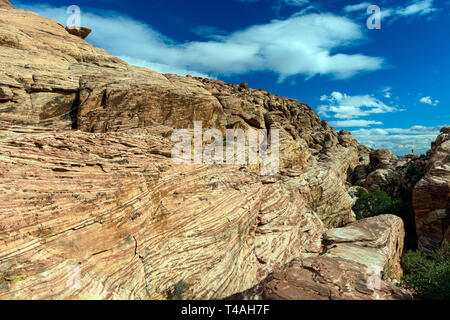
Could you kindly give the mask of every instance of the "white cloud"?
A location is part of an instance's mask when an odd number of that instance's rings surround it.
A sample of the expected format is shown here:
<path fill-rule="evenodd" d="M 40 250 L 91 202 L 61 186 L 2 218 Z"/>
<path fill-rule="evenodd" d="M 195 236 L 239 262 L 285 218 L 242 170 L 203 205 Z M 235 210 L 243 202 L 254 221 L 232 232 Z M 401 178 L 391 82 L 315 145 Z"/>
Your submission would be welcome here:
<path fill-rule="evenodd" d="M 181 43 L 166 37 L 148 25 L 118 13 L 102 11 L 86 11 L 82 9 L 81 24 L 94 29 L 88 40 L 95 45 L 103 48 L 113 55 L 124 57 L 131 63 L 138 63 L 143 66 L 152 66 L 156 71 L 167 72 L 185 72 L 212 76 L 242 74 L 259 71 L 268 71 L 277 74 L 280 79 L 296 75 L 311 77 L 318 75 L 328 75 L 338 78 L 346 78 L 362 72 L 378 70 L 384 66 L 384 59 L 360 54 L 352 54 L 340 53 L 339 50 L 358 43 L 364 38 L 361 26 L 347 18 L 329 14 L 313 14 L 295 15 L 283 20 L 274 20 L 266 24 L 256 25 L 206 41 L 197 41 Z M 58 20 L 65 25 L 67 17 L 65 8 L 57 8 L 46 5 L 15 4 L 20 8 L 34 11 L 44 16 Z"/>
<path fill-rule="evenodd" d="M 201 36 L 211 38 L 220 38 L 220 36 L 226 34 L 226 32 L 218 28 L 211 26 L 200 25 L 191 29 L 190 31 L 195 34 Z"/>
<path fill-rule="evenodd" d="M 343 10 L 346 12 L 352 12 L 356 11 L 365 10 L 372 4 L 368 2 L 362 2 L 362 3 L 351 5 L 349 5 L 345 6 Z"/>
<path fill-rule="evenodd" d="M 392 96 L 392 91 L 391 93 L 392 87 L 387 87 L 383 89 L 383 94 L 385 98 L 390 99 Z"/>
<path fill-rule="evenodd" d="M 184 76 L 188 74 L 195 77 L 210 78 L 212 77 L 208 75 L 200 73 L 190 70 L 175 67 L 159 63 L 155 63 L 126 56 L 117 56 L 121 59 L 132 65 L 139 66 L 149 69 L 153 70 L 157 70 L 159 72 L 164 74 L 168 73 L 172 73 Z"/>
<path fill-rule="evenodd" d="M 434 8 L 433 7 L 433 0 L 416 0 L 411 3 L 406 7 L 397 9 L 396 13 L 399 15 L 403 16 L 420 15 L 424 15 L 432 12 L 438 10 Z"/>
<path fill-rule="evenodd" d="M 386 148 L 391 150 L 395 154 L 401 156 L 410 153 L 413 149 L 415 153 L 425 154 L 430 148 L 431 144 L 439 134 L 440 129 L 445 126 L 424 127 L 426 126 L 412 126 L 414 127 L 404 129 L 398 128 L 368 129 L 360 129 L 352 131 L 352 135 L 361 143 L 370 147 L 378 149 L 379 148 Z"/>
<path fill-rule="evenodd" d="M 422 103 L 434 106 L 437 106 L 439 104 L 439 100 L 434 100 L 429 96 L 425 96 L 427 97 L 422 97 L 419 101 Z"/>
<path fill-rule="evenodd" d="M 401 6 L 385 7 L 378 3 L 381 9 L 381 13 L 383 18 L 389 18 L 397 19 L 403 17 L 421 16 L 429 14 L 438 10 L 433 6 L 434 0 L 413 0 L 405 6 Z M 349 5 L 343 8 L 344 12 L 351 13 L 358 11 L 366 10 L 370 5 L 375 4 L 376 6 L 376 3 L 363 2 L 358 4 L 353 5 Z M 365 15 L 360 17 L 366 17 Z"/>
<path fill-rule="evenodd" d="M 325 101 L 329 104 L 318 106 L 318 113 L 326 117 L 333 117 L 337 119 L 354 119 L 375 114 L 380 114 L 401 111 L 395 107 L 389 106 L 380 100 L 372 96 L 368 95 L 350 96 L 344 93 L 334 92 L 327 96 L 322 96 L 320 101 Z"/>
<path fill-rule="evenodd" d="M 283 2 L 285 4 L 289 6 L 295 6 L 300 7 L 305 5 L 309 3 L 309 0 L 282 0 L 278 2 Z"/>
<path fill-rule="evenodd" d="M 330 125 L 337 128 L 341 128 L 358 127 L 368 127 L 371 125 L 382 125 L 383 123 L 378 121 L 368 120 L 342 120 L 340 121 L 333 121 L 329 122 Z"/>

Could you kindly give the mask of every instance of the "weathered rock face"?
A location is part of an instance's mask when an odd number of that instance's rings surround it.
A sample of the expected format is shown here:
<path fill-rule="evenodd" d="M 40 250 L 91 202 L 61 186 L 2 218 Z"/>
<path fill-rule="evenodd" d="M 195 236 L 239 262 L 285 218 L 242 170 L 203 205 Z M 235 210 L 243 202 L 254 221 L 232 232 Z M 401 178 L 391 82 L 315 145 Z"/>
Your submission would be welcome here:
<path fill-rule="evenodd" d="M 377 169 L 368 175 L 364 182 L 363 186 L 367 188 L 368 190 L 373 191 L 380 190 L 384 191 L 390 195 L 395 194 L 401 184 L 400 181 L 400 176 L 396 170 L 392 169 Z"/>
<path fill-rule="evenodd" d="M 112 299 L 170 299 L 170 293 L 180 281 L 186 285 L 186 291 L 176 293 L 184 298 L 220 298 L 250 288 L 260 281 L 276 266 L 280 266 L 305 253 L 318 253 L 321 249 L 321 236 L 324 230 L 320 219 L 306 208 L 306 204 L 289 186 L 282 183 L 264 184 L 261 177 L 242 168 L 232 166 L 174 165 L 169 157 L 171 142 L 148 130 L 116 134 L 56 133 L 44 128 L 4 128 L 0 134 L 0 149 L 7 160 L 0 162 L 0 209 L 2 213 L 1 230 L 0 298 L 41 299 Z M 72 266 L 79 268 L 82 282 L 81 290 L 66 288 L 68 269 Z"/>
<path fill-rule="evenodd" d="M 398 158 L 394 156 L 390 150 L 384 149 L 375 149 L 377 150 L 373 150 L 370 154 L 370 163 L 372 167 L 374 170 L 381 169 L 388 169 L 394 165 L 398 160 Z"/>
<path fill-rule="evenodd" d="M 398 288 L 386 279 L 393 277 L 398 279 L 401 275 L 399 260 L 403 247 L 403 234 L 402 221 L 398 217 L 387 215 L 359 221 L 344 228 L 329 230 L 324 236 L 324 244 L 325 250 L 321 255 L 302 259 L 297 259 L 282 268 L 278 269 L 256 287 L 233 297 L 243 299 L 322 300 L 375 300 L 379 299 L 388 300 L 395 300 L 412 299 L 408 293 Z"/>
<path fill-rule="evenodd" d="M 14 9 L 14 8 L 10 3 L 8 0 L 0 0 L 0 9 Z"/>
<path fill-rule="evenodd" d="M 362 146 L 345 131 L 337 133 L 307 105 L 243 85 L 227 85 L 221 81 L 161 74 L 147 69 L 131 66 L 69 33 L 59 23 L 22 10 L 0 10 L 0 178 L 0 299 L 118 299 L 223 298 L 254 287 L 273 271 L 300 257 L 317 256 L 322 250 L 322 236 L 328 227 L 338 227 L 354 220 L 347 188 L 356 166 L 368 163 L 370 150 Z M 195 121 L 201 121 L 204 128 L 229 129 L 280 129 L 280 174 L 263 178 L 252 166 L 175 165 L 170 157 L 173 144 L 169 138 L 175 128 L 192 129 Z M 74 272 L 80 275 L 80 286 L 67 286 Z"/>
<path fill-rule="evenodd" d="M 328 245 L 325 255 L 331 257 L 337 257 L 356 262 L 366 266 L 367 269 L 377 269 L 382 271 L 385 279 L 395 279 L 400 280 L 402 275 L 402 270 L 400 264 L 404 243 L 404 228 L 402 219 L 393 215 L 381 215 L 355 222 L 343 228 L 333 229 L 326 232 L 324 236 L 324 240 Z"/>
<path fill-rule="evenodd" d="M 423 251 L 427 252 L 436 248 L 445 240 L 450 242 L 450 127 L 446 127 L 441 130 L 441 134 L 432 145 L 431 150 L 427 153 L 430 158 L 427 164 L 425 177 L 416 185 L 413 194 L 413 204 L 415 215 L 419 247 Z"/>
<path fill-rule="evenodd" d="M 372 192 L 377 190 L 381 190 L 396 198 L 402 197 L 405 192 L 409 193 L 424 174 L 427 158 L 417 154 L 409 154 L 399 159 L 393 155 L 390 151 L 383 149 L 378 150 L 373 150 L 370 154 L 371 163 L 370 164 L 370 172 L 366 166 L 360 166 L 356 167 L 353 173 L 353 183 L 357 183 Z"/>
<path fill-rule="evenodd" d="M 174 128 L 193 128 L 195 121 L 201 121 L 204 128 L 217 128 L 223 132 L 227 129 L 280 129 L 280 168 L 297 168 L 304 172 L 309 167 L 314 167 L 307 176 L 312 178 L 312 191 L 307 193 L 316 194 L 309 206 L 322 208 L 320 216 L 331 226 L 339 226 L 351 220 L 350 200 L 344 185 L 352 171 L 367 154 L 367 148 L 363 147 L 345 131 L 337 133 L 308 106 L 297 101 L 273 95 L 261 90 L 250 89 L 246 86 L 228 85 L 220 81 L 172 75 L 164 75 L 145 69 L 131 66 L 99 49 L 95 48 L 78 37 L 71 35 L 58 23 L 21 10 L 9 10 L 1 13 L 0 34 L 0 64 L 6 73 L 0 75 L 1 98 L 0 119 L 16 125 L 35 125 L 64 130 L 78 129 L 94 133 L 123 132 L 131 129 L 162 125 Z M 336 195 L 340 199 L 335 212 L 328 211 L 330 198 Z M 316 182 L 318 174 L 325 178 L 328 187 L 322 189 L 320 180 Z"/>
<path fill-rule="evenodd" d="M 92 30 L 86 27 L 69 27 L 69 26 L 65 28 L 70 34 L 77 36 L 83 39 L 87 38 L 87 37 L 92 31 Z"/>

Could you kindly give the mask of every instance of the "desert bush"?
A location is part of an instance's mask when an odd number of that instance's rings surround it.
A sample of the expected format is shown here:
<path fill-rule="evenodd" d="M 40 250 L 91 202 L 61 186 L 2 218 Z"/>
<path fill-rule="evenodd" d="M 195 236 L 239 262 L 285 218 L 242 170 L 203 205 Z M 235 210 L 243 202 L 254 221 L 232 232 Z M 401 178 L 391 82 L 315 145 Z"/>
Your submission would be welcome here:
<path fill-rule="evenodd" d="M 358 199 L 355 204 L 353 208 L 354 211 L 358 220 L 382 214 L 393 214 L 398 215 L 403 205 L 402 200 L 394 200 L 385 192 L 380 190 L 370 193 L 364 190 L 360 190 L 358 194 Z"/>
<path fill-rule="evenodd" d="M 409 251 L 402 257 L 402 264 L 405 274 L 402 280 L 402 285 L 406 288 L 412 290 L 416 299 L 423 300 L 450 300 L 450 244 L 446 241 L 439 250 L 428 256 L 419 251 Z"/>

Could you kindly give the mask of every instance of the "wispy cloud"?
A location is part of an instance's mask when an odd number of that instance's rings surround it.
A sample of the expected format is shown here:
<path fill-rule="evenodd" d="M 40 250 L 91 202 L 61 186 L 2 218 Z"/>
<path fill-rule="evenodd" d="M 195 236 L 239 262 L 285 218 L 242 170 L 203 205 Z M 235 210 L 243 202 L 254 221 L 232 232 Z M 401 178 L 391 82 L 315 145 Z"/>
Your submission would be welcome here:
<path fill-rule="evenodd" d="M 397 19 L 402 18 L 427 15 L 436 11 L 438 11 L 438 9 L 434 7 L 434 0 L 414 0 L 402 6 L 384 6 L 376 2 L 362 2 L 358 4 L 350 5 L 345 6 L 343 9 L 345 12 L 350 14 L 356 12 L 366 11 L 370 5 L 380 5 L 382 18 L 390 18 L 392 22 Z M 360 16 L 361 18 L 368 17 L 364 14 Z"/>
<path fill-rule="evenodd" d="M 427 97 L 422 97 L 419 101 L 422 103 L 434 106 L 437 106 L 438 105 L 440 101 L 438 100 L 434 100 L 429 96 L 425 96 Z"/>
<path fill-rule="evenodd" d="M 404 8 L 397 8 L 395 11 L 396 14 L 403 16 L 420 15 L 424 15 L 428 14 L 437 10 L 437 9 L 433 7 L 433 0 L 418 0 L 411 2 L 409 5 Z"/>
<path fill-rule="evenodd" d="M 352 5 L 348 5 L 343 8 L 344 11 L 347 12 L 353 12 L 357 11 L 366 10 L 372 3 L 367 2 L 363 2 L 361 3 Z"/>
<path fill-rule="evenodd" d="M 351 96 L 344 93 L 334 92 L 328 96 L 326 95 L 322 96 L 320 100 L 327 103 L 319 106 L 318 109 L 319 114 L 328 117 L 332 117 L 338 119 L 355 119 L 375 114 L 380 114 L 401 111 L 397 108 L 386 104 L 374 96 L 368 95 Z"/>
<path fill-rule="evenodd" d="M 392 87 L 385 87 L 382 92 L 383 92 L 383 96 L 388 99 L 390 99 L 392 96 L 392 91 L 391 93 Z"/>
<path fill-rule="evenodd" d="M 82 9 L 82 24 L 94 30 L 88 38 L 93 44 L 103 48 L 115 56 L 123 57 L 126 61 L 163 72 L 186 73 L 207 75 L 211 76 L 245 74 L 250 72 L 267 71 L 278 74 L 280 81 L 290 76 L 301 75 L 308 77 L 327 75 L 337 78 L 347 78 L 359 73 L 377 70 L 383 67 L 385 61 L 379 57 L 373 57 L 362 54 L 350 54 L 339 51 L 360 43 L 364 36 L 360 25 L 345 17 L 341 17 L 331 14 L 313 14 L 295 15 L 283 20 L 274 20 L 264 24 L 251 26 L 245 29 L 222 35 L 218 38 L 205 41 L 178 42 L 165 36 L 149 25 L 115 12 L 103 11 L 91 11 Z M 42 4 L 38 5 L 16 4 L 21 8 L 34 11 L 44 16 L 58 20 L 65 25 L 67 17 L 65 9 Z"/>
<path fill-rule="evenodd" d="M 341 120 L 339 121 L 333 121 L 329 122 L 330 125 L 337 128 L 341 128 L 360 127 L 368 127 L 372 125 L 382 125 L 383 123 L 378 121 L 368 120 Z"/>

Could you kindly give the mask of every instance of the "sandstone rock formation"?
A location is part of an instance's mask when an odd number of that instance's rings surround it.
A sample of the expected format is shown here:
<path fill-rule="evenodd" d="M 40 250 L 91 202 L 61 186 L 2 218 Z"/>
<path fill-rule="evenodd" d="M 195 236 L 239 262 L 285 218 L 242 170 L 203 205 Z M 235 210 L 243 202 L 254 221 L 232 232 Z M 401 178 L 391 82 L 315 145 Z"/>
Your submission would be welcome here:
<path fill-rule="evenodd" d="M 364 265 L 368 270 L 369 268 L 381 270 L 385 279 L 393 279 L 400 280 L 402 275 L 402 271 L 400 263 L 404 245 L 404 227 L 402 219 L 396 216 L 390 215 L 381 215 L 355 222 L 343 228 L 333 229 L 326 232 L 323 238 L 327 245 L 325 256 L 330 257 L 342 258 L 348 260 Z"/>
<path fill-rule="evenodd" d="M 420 155 L 416 154 L 408 154 L 401 158 L 397 158 L 389 150 L 383 149 L 371 150 L 370 157 L 370 166 L 361 166 L 356 167 L 353 173 L 353 183 L 357 183 L 372 192 L 378 190 L 384 191 L 394 197 L 399 197 L 402 192 L 411 190 L 417 182 L 417 175 L 425 170 L 426 159 Z"/>
<path fill-rule="evenodd" d="M 83 39 L 87 38 L 87 37 L 92 31 L 92 30 L 86 27 L 69 27 L 69 26 L 65 28 L 70 34 L 77 36 Z"/>
<path fill-rule="evenodd" d="M 399 279 L 401 275 L 400 258 L 403 248 L 403 225 L 401 219 L 394 216 L 387 215 L 361 220 L 344 228 L 329 230 L 324 237 L 324 250 L 321 255 L 302 259 L 295 259 L 290 264 L 277 269 L 267 278 L 257 286 L 233 297 L 241 299 L 310 300 L 372 300 L 411 299 L 411 295 L 385 280 L 391 277 Z"/>
<path fill-rule="evenodd" d="M 0 63 L 5 71 L 0 78 L 3 102 L 0 108 L 0 119 L 16 125 L 35 125 L 62 130 L 79 129 L 83 131 L 96 133 L 115 132 L 160 125 L 176 128 L 192 128 L 195 121 L 202 121 L 203 128 L 234 129 L 280 129 L 281 148 L 281 168 L 297 168 L 310 179 L 313 190 L 304 192 L 317 195 L 311 198 L 310 206 L 322 207 L 321 216 L 330 226 L 338 226 L 352 220 L 351 202 L 343 184 L 348 180 L 348 176 L 368 151 L 346 132 L 337 133 L 308 106 L 292 99 L 283 98 L 263 91 L 250 89 L 240 85 L 227 85 L 220 81 L 172 75 L 164 75 L 145 69 L 131 66 L 82 40 L 71 35 L 58 23 L 21 10 L 2 11 L 0 27 L 1 35 Z M 332 213 L 326 209 L 330 200 L 335 194 L 339 200 L 336 204 L 339 209 Z M 328 187 L 322 188 L 320 179 L 325 179 Z M 312 172 L 306 172 L 308 166 Z"/>
<path fill-rule="evenodd" d="M 147 69 L 131 66 L 67 32 L 61 24 L 26 11 L 0 9 L 0 177 L 0 299 L 156 299 L 187 298 L 198 299 L 223 298 L 250 289 L 262 281 L 275 269 L 281 269 L 294 259 L 319 256 L 323 249 L 322 237 L 328 228 L 339 227 L 355 220 L 347 188 L 356 166 L 368 165 L 370 149 L 360 145 L 347 131 L 336 132 L 307 105 L 243 85 L 228 85 L 220 81 L 158 73 Z M 195 121 L 201 121 L 204 128 L 231 129 L 280 129 L 280 174 L 265 178 L 252 166 L 228 165 L 175 165 L 170 157 L 173 143 L 170 139 L 173 130 L 179 128 L 192 129 Z M 80 276 L 81 283 L 71 286 L 73 273 Z M 385 233 L 381 232 L 383 246 L 391 243 Z M 401 231 L 394 231 L 393 237 L 400 237 Z M 331 256 L 331 250 L 326 259 L 342 259 Z M 396 250 L 387 250 L 389 256 Z"/>
<path fill-rule="evenodd" d="M 14 8 L 10 3 L 8 0 L 0 0 L 0 9 L 14 9 Z"/>
<path fill-rule="evenodd" d="M 388 169 L 394 165 L 398 160 L 398 158 L 394 156 L 390 150 L 384 149 L 375 149 L 377 150 L 373 150 L 370 154 L 370 164 L 374 170 L 383 169 Z"/>
<path fill-rule="evenodd" d="M 0 142 L 2 154 L 7 154 L 7 160 L 0 163 L 2 174 L 0 184 L 1 211 L 0 298 L 41 299 L 113 299 L 165 299 L 170 291 L 181 281 L 186 284 L 186 292 L 180 293 L 182 298 L 206 298 L 223 297 L 252 286 L 263 278 L 273 267 L 283 265 L 301 254 L 319 252 L 323 227 L 321 221 L 289 187 L 281 183 L 265 185 L 259 176 L 238 167 L 222 167 L 205 165 L 177 166 L 170 159 L 171 142 L 147 130 L 131 132 L 94 135 L 80 132 L 56 133 L 44 128 L 7 127 L 1 131 Z M 66 288 L 67 269 L 72 266 L 80 267 L 82 286 L 81 290 Z"/>
<path fill-rule="evenodd" d="M 450 242 L 450 127 L 444 127 L 441 131 L 441 135 L 433 142 L 431 150 L 428 151 L 429 160 L 426 167 L 426 175 L 416 186 L 413 193 L 413 204 L 415 215 L 419 247 L 422 251 L 427 252 L 437 248 L 445 240 Z"/>

